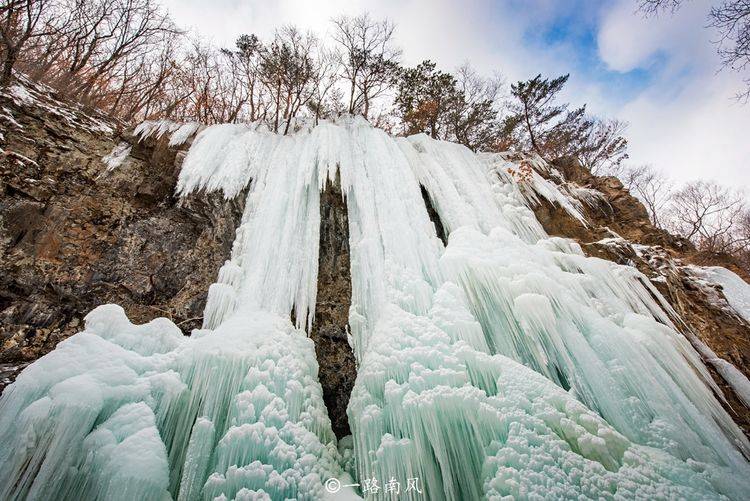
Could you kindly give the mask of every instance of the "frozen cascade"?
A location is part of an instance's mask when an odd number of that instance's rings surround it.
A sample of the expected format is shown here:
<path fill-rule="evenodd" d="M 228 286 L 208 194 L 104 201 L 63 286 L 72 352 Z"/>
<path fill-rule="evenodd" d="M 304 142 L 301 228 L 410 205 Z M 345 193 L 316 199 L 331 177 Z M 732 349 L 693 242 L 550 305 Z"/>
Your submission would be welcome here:
<path fill-rule="evenodd" d="M 4 447 L 0 453 L 0 499 L 163 499 L 171 497 L 184 500 L 224 498 L 232 499 L 244 488 L 247 495 L 264 493 L 272 499 L 316 499 L 323 495 L 321 481 L 339 472 L 334 439 L 322 399 L 312 342 L 285 319 L 261 311 L 249 316 L 237 315 L 212 332 L 197 331 L 195 338 L 185 338 L 176 326 L 161 318 L 140 326 L 132 326 L 119 306 L 109 305 L 97 308 L 86 317 L 86 329 L 66 341 L 21 374 L 0 400 L 0 423 Z"/>
<path fill-rule="evenodd" d="M 547 236 L 527 205 L 534 201 L 507 172 L 511 162 L 499 156 L 475 155 L 465 148 L 419 136 L 396 139 L 354 117 L 280 136 L 248 125 L 219 125 L 201 130 L 185 159 L 178 185 L 180 193 L 220 189 L 230 199 L 249 186 L 245 209 L 230 258 L 209 292 L 203 328 L 187 338 L 165 318 L 135 327 L 117 305 L 100 306 L 87 316 L 85 329 L 27 368 L 0 399 L 0 499 L 321 499 L 325 479 L 342 475 L 336 445 L 318 383 L 315 350 L 304 329 L 310 330 L 316 297 L 321 188 L 338 174 L 349 217 L 352 293 L 349 321 L 359 371 L 348 409 L 359 483 L 370 488 L 376 478 L 381 489 L 370 497 L 389 498 L 383 484 L 398 480 L 403 499 L 556 498 L 747 498 L 750 491 L 747 440 L 713 396 L 714 386 L 698 355 L 671 324 L 668 306 L 637 270 L 585 256 L 574 242 Z M 424 187 L 449 237 L 444 247 L 427 213 L 419 186 Z M 551 184 L 538 187 L 542 196 L 562 204 L 565 196 Z M 422 492 L 405 490 L 410 478 Z M 153 128 L 175 133 L 179 126 Z"/>

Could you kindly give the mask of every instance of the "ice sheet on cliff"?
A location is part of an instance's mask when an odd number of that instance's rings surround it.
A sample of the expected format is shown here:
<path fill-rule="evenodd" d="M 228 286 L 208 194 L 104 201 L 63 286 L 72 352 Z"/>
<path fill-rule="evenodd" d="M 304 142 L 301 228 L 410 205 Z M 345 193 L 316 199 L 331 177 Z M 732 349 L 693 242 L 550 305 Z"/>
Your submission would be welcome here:
<path fill-rule="evenodd" d="M 750 323 L 750 284 L 746 283 L 742 278 L 733 272 L 725 268 L 716 266 L 710 267 L 694 267 L 690 269 L 696 276 L 709 282 L 721 285 L 723 294 L 726 300 L 736 313 Z"/>
<path fill-rule="evenodd" d="M 316 299 L 320 189 L 338 177 L 348 207 L 353 299 L 349 319 L 359 373 L 349 406 L 358 481 L 371 497 L 388 498 L 384 483 L 398 481 L 402 499 L 499 499 L 503 496 L 569 498 L 746 498 L 750 492 L 747 440 L 714 398 L 712 381 L 697 354 L 672 326 L 659 293 L 636 270 L 585 256 L 573 242 L 545 235 L 502 157 L 476 156 L 463 147 L 422 137 L 394 138 L 358 119 L 347 118 L 282 137 L 245 125 L 216 125 L 199 132 L 185 160 L 177 186 L 180 193 L 220 189 L 231 199 L 250 183 L 246 207 L 231 255 L 209 292 L 203 328 L 187 339 L 166 319 L 134 327 L 117 306 L 101 306 L 87 317 L 86 329 L 25 370 L 0 402 L 0 498 L 155 499 L 320 499 L 325 479 L 342 475 L 335 443 L 321 395 L 314 349 L 304 330 L 311 325 Z M 446 248 L 437 237 L 419 190 L 424 186 L 450 237 Z M 418 479 L 418 489 L 406 491 L 408 479 Z"/>

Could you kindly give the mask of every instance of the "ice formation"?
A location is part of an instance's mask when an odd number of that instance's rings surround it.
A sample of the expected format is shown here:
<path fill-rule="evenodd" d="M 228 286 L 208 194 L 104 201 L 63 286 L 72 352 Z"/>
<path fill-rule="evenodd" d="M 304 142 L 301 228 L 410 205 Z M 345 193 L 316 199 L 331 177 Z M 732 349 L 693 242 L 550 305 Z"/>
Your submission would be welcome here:
<path fill-rule="evenodd" d="M 529 208 L 540 195 L 582 219 L 580 202 L 593 194 L 559 189 L 531 170 L 521 180 L 511 173 L 521 167 L 500 155 L 475 155 L 462 146 L 418 136 L 396 139 L 357 118 L 346 118 L 282 136 L 244 125 L 216 125 L 197 133 L 177 181 L 179 193 L 220 190 L 230 199 L 248 187 L 247 202 L 231 255 L 209 291 L 203 327 L 187 339 L 165 318 L 135 327 L 116 305 L 101 306 L 88 315 L 85 329 L 27 368 L 0 399 L 0 498 L 153 499 L 321 499 L 327 479 L 348 478 L 340 464 L 352 462 L 338 451 L 322 399 L 313 344 L 304 332 L 311 327 L 316 299 L 321 188 L 337 181 L 346 200 L 350 235 L 352 294 L 349 325 L 359 372 L 349 405 L 355 467 L 346 466 L 365 497 L 391 499 L 398 483 L 399 499 L 618 498 L 746 499 L 750 491 L 749 443 L 713 395 L 714 386 L 699 356 L 671 323 L 669 307 L 644 276 L 632 268 L 585 256 L 574 242 L 547 236 Z M 425 190 L 450 238 L 444 247 L 425 208 L 421 190 Z M 175 125 L 151 125 L 139 132 L 193 134 Z"/>
<path fill-rule="evenodd" d="M 126 142 L 121 142 L 116 146 L 115 146 L 111 152 L 102 158 L 102 160 L 107 167 L 108 171 L 114 170 L 122 165 L 130 154 L 132 146 Z"/>
<path fill-rule="evenodd" d="M 181 123 L 168 120 L 149 120 L 143 122 L 136 127 L 132 134 L 140 141 L 150 138 L 158 139 L 169 133 L 169 146 L 178 146 L 183 144 L 200 129 L 200 124 L 196 122 Z"/>
<path fill-rule="evenodd" d="M 740 316 L 750 323 L 750 284 L 746 283 L 743 279 L 733 272 L 723 267 L 713 266 L 715 267 L 691 267 L 691 271 L 697 276 L 703 279 L 721 286 L 723 294 L 729 304 L 735 311 Z"/>

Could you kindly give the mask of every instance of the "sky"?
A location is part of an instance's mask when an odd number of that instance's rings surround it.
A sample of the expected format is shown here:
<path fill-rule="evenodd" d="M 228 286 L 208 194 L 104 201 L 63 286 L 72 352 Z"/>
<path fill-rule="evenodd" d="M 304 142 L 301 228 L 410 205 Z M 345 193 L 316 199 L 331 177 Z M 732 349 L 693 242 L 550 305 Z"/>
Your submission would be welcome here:
<path fill-rule="evenodd" d="M 631 165 L 650 164 L 679 183 L 697 179 L 707 179 L 750 190 L 750 103 L 744 105 L 732 98 L 743 88 L 741 75 L 721 68 L 715 45 L 716 33 L 706 28 L 710 1 L 690 0 L 676 13 L 647 18 L 636 11 L 637 0 L 334 0 L 211 0 L 161 0 L 180 26 L 190 28 L 220 45 L 230 46 L 241 33 L 254 33 L 268 38 L 276 27 L 289 23 L 322 34 L 330 31 L 330 19 L 341 14 L 354 15 L 367 11 L 375 18 L 389 18 L 397 24 L 396 38 L 403 51 L 403 62 L 410 66 L 429 58 L 448 71 L 468 62 L 483 74 L 501 73 L 508 83 L 530 78 L 539 73 L 550 77 L 570 73 L 570 80 L 561 98 L 575 105 L 586 104 L 592 114 L 626 120 Z"/>

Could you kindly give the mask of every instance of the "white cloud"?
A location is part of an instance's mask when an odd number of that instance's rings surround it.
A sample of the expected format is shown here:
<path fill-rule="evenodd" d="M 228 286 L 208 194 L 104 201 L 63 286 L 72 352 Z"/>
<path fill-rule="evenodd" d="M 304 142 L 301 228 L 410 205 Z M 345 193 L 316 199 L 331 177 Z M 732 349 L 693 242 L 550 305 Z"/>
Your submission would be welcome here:
<path fill-rule="evenodd" d="M 711 59 L 714 51 L 710 43 L 710 31 L 702 29 L 706 21 L 706 16 L 709 8 L 705 1 L 686 2 L 684 6 L 674 14 L 662 13 L 658 16 L 644 17 L 642 13 L 636 11 L 636 0 L 621 0 L 608 10 L 602 19 L 598 34 L 598 48 L 601 59 L 613 71 L 626 72 L 639 68 L 650 68 L 659 54 L 666 56 L 669 64 L 676 66 L 705 62 Z"/>
<path fill-rule="evenodd" d="M 263 37 L 271 35 L 274 28 L 286 24 L 294 24 L 302 28 L 324 33 L 330 28 L 330 19 L 339 15 L 355 15 L 367 11 L 377 18 L 387 17 L 397 23 L 398 42 L 409 49 L 404 54 L 407 63 L 414 64 L 424 59 L 430 58 L 450 67 L 458 65 L 468 59 L 485 60 L 484 56 L 490 52 L 490 45 L 505 38 L 510 27 L 492 26 L 482 14 L 492 10 L 492 2 L 488 0 L 482 1 L 456 2 L 449 0 L 389 0 L 377 2 L 362 0 L 336 0 L 320 1 L 298 0 L 281 0 L 274 2 L 262 2 L 258 0 L 216 0 L 209 2 L 202 0 L 161 0 L 179 24 L 196 28 L 219 44 L 230 45 L 241 33 L 255 33 Z"/>
<path fill-rule="evenodd" d="M 750 144 L 747 136 L 750 129 L 750 108 L 732 99 L 742 87 L 741 76 L 728 70 L 716 72 L 721 66 L 710 38 L 715 34 L 706 28 L 707 2 L 689 2 L 673 16 L 664 14 L 656 18 L 644 19 L 642 15 L 633 11 L 634 1 L 622 0 L 603 17 L 598 35 L 600 57 L 612 69 L 624 72 L 638 68 L 650 69 L 652 81 L 642 93 L 613 112 L 630 123 L 629 137 L 632 162 L 637 163 L 650 163 L 678 180 L 707 178 L 731 185 L 750 186 Z"/>
<path fill-rule="evenodd" d="M 702 179 L 713 179 L 728 185 L 750 187 L 750 143 L 748 139 L 750 120 L 747 107 L 730 98 L 738 89 L 730 77 L 708 75 L 703 79 L 692 82 L 671 102 L 664 102 L 659 91 L 647 92 L 620 110 L 620 115 L 631 123 L 629 134 L 631 155 L 633 163 L 651 163 L 677 180 Z"/>

